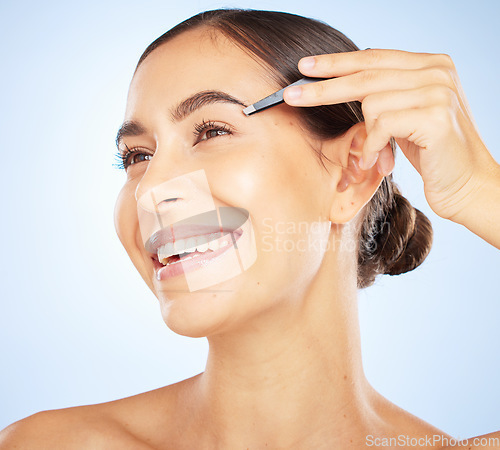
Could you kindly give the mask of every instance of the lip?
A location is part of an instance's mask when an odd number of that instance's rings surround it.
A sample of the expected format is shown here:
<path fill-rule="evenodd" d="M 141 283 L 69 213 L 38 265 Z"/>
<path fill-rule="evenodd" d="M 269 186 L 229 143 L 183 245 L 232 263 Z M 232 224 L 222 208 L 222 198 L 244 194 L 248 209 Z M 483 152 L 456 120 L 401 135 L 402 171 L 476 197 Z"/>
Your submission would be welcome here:
<path fill-rule="evenodd" d="M 243 231 L 240 227 L 239 229 L 226 233 L 218 239 L 227 239 L 227 233 L 232 233 L 232 238 L 229 243 L 229 244 L 214 251 L 210 251 L 205 253 L 194 252 L 199 255 L 183 262 L 182 261 L 175 264 L 165 266 L 159 262 L 156 256 L 152 257 L 156 279 L 162 281 L 202 268 L 211 263 L 230 248 L 234 247 L 234 243 L 238 241 L 243 233 Z M 176 237 L 180 238 L 176 232 Z"/>

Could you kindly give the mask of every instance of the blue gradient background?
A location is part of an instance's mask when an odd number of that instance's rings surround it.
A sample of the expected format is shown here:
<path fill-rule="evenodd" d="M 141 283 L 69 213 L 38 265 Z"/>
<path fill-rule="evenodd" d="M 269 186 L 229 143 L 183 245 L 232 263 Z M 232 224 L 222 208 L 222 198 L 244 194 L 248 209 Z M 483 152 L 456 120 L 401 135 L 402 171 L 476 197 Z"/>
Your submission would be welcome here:
<path fill-rule="evenodd" d="M 419 1 L 251 1 L 234 2 L 200 1 L 173 2 L 161 1 L 13 2 L 0 2 L 1 174 L 2 211 L 0 225 L 1 246 L 0 361 L 0 428 L 38 411 L 109 401 L 164 386 L 203 371 L 207 349 L 206 340 L 177 336 L 164 325 L 156 300 L 136 271 L 114 233 L 113 204 L 126 176 L 113 167 L 114 137 L 123 117 L 128 86 L 139 55 L 151 41 L 180 21 L 200 11 L 225 6 L 282 10 L 322 19 L 346 34 L 361 48 L 392 48 L 417 52 L 447 53 L 453 58 L 483 140 L 499 162 L 500 152 L 497 143 L 500 66 L 498 55 L 500 6 L 497 1 Z M 399 150 L 394 178 L 410 201 L 431 219 L 435 232 L 435 245 L 423 266 L 403 276 L 379 278 L 376 285 L 360 293 L 360 314 L 365 370 L 370 383 L 391 401 L 456 437 L 466 438 L 500 429 L 499 342 L 500 296 L 498 292 L 500 252 L 461 226 L 441 219 L 427 206 L 418 174 Z"/>

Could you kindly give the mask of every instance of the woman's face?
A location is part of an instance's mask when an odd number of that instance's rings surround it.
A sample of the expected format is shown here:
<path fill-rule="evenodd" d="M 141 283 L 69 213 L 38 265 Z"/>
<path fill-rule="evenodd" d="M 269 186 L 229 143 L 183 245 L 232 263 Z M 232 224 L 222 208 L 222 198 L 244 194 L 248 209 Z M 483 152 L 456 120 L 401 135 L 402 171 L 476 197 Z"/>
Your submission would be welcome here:
<path fill-rule="evenodd" d="M 332 193 L 332 177 L 321 166 L 311 145 L 317 145 L 300 126 L 292 107 L 281 105 L 248 117 L 244 115 L 240 104 L 221 101 L 204 103 L 180 118 L 172 119 L 172 111 L 184 100 L 202 91 L 222 91 L 248 105 L 268 95 L 277 89 L 263 66 L 221 35 L 200 29 L 183 33 L 153 51 L 139 67 L 131 83 L 124 120 L 138 122 L 144 130 L 123 136 L 119 149 L 141 148 L 127 168 L 126 180 L 117 200 L 115 211 L 115 224 L 118 235 L 134 265 L 159 301 L 165 322 L 176 333 L 196 337 L 213 335 L 241 327 L 263 314 L 299 307 L 305 291 L 321 265 L 325 250 L 318 245 L 327 243 L 330 233 L 328 216 Z M 184 275 L 158 281 L 155 275 L 155 263 L 144 247 L 137 210 L 137 199 L 153 188 L 178 177 L 186 176 L 200 170 L 204 170 L 215 206 L 243 208 L 249 212 L 255 240 L 256 260 L 248 269 L 231 278 L 195 292 L 187 291 Z"/>

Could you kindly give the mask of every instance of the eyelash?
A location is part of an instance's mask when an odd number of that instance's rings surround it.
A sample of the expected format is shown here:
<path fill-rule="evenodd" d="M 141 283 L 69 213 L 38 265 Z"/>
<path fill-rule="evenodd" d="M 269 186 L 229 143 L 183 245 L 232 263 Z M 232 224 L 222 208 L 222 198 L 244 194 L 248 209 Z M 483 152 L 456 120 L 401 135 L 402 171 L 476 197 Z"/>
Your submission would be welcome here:
<path fill-rule="evenodd" d="M 194 126 L 195 130 L 193 133 L 196 139 L 195 144 L 207 140 L 223 135 L 229 135 L 233 133 L 227 124 L 219 125 L 212 121 L 207 121 L 203 120 L 202 122 Z M 143 152 L 141 147 L 135 147 L 131 149 L 125 144 L 126 151 L 123 152 L 119 150 L 115 153 L 116 162 L 112 165 L 121 170 L 126 170 L 131 165 L 135 164 L 128 161 L 136 155 L 143 155 L 151 157 L 153 156 L 151 154 Z M 204 132 L 215 131 L 216 135 L 210 138 L 200 139 Z"/>

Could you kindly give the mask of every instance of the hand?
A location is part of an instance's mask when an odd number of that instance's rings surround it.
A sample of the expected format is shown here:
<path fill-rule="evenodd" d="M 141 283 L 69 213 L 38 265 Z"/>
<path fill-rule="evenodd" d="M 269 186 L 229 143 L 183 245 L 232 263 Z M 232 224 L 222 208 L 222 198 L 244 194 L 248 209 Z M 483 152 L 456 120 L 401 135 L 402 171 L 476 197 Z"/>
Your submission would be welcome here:
<path fill-rule="evenodd" d="M 425 196 L 432 210 L 441 217 L 453 220 L 469 203 L 486 179 L 498 175 L 499 167 L 481 139 L 460 84 L 454 64 L 450 56 L 443 54 L 413 53 L 397 50 L 369 49 L 360 51 L 322 55 L 304 58 L 299 63 L 299 70 L 306 76 L 323 78 L 338 77 L 324 81 L 286 89 L 284 95 L 285 102 L 292 106 L 315 106 L 357 101 L 361 102 L 367 133 L 360 165 L 362 169 L 370 169 L 376 162 L 378 171 L 383 175 L 389 175 L 394 167 L 394 160 L 389 141 L 393 136 L 404 154 L 423 178 Z"/>

